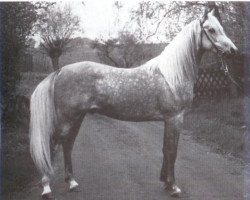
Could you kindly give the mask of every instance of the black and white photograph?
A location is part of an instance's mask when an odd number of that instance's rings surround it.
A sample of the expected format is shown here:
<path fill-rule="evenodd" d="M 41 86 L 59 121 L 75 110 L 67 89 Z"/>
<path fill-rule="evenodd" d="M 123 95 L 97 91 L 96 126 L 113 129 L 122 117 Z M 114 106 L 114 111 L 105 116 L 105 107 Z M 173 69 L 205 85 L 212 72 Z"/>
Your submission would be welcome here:
<path fill-rule="evenodd" d="M 87 0 L 35 1 L 0 1 L 1 134 L 0 141 L 0 200 L 183 200 L 250 200 L 250 61 L 250 1 L 178 1 L 156 0 Z"/>

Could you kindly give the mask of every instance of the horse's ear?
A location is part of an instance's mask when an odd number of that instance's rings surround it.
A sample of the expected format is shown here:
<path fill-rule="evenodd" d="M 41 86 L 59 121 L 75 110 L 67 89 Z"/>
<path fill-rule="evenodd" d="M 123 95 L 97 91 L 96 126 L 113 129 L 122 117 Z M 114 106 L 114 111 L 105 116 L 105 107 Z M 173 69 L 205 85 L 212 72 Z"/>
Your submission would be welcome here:
<path fill-rule="evenodd" d="M 202 24 L 206 21 L 208 16 L 208 12 L 209 12 L 207 8 L 206 8 L 204 12 L 203 16 L 201 20 L 201 24 Z"/>
<path fill-rule="evenodd" d="M 210 14 L 216 17 L 215 13 L 215 9 L 213 8 L 210 12 Z"/>
<path fill-rule="evenodd" d="M 213 7 L 209 13 L 213 16 L 217 18 L 220 23 L 222 22 L 221 19 L 220 14 L 218 8 L 219 7 L 214 7 L 214 9 Z"/>

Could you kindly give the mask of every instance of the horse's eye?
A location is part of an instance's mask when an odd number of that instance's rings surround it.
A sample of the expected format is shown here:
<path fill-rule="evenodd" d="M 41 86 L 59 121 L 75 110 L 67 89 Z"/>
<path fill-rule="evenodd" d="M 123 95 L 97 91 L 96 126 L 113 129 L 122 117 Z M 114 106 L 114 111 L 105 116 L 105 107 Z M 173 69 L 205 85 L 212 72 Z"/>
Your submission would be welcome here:
<path fill-rule="evenodd" d="M 211 28 L 210 27 L 209 31 L 211 34 L 215 33 L 215 29 Z"/>

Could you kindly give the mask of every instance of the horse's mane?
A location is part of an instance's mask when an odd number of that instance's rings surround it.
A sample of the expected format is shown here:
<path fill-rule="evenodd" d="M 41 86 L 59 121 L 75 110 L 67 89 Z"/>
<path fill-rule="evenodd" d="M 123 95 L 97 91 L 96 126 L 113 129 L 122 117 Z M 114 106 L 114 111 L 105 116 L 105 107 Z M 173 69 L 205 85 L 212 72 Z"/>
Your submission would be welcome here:
<path fill-rule="evenodd" d="M 188 82 L 186 81 L 192 81 L 192 84 L 195 80 L 196 74 L 198 69 L 197 65 L 199 64 L 197 59 L 200 42 L 200 34 L 201 28 L 198 20 L 195 20 L 183 28 L 182 30 L 164 50 L 159 56 L 145 63 L 145 65 L 158 67 L 165 78 L 172 91 L 176 92 L 180 86 L 181 87 Z"/>

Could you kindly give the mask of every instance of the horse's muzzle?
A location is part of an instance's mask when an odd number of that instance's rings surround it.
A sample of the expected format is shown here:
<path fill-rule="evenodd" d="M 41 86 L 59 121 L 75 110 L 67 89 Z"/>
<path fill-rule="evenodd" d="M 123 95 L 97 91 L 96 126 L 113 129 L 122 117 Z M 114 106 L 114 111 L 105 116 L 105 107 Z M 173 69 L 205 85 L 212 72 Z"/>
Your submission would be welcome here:
<path fill-rule="evenodd" d="M 238 53 L 238 49 L 236 48 L 231 47 L 229 50 L 229 54 L 232 55 L 236 55 Z"/>
<path fill-rule="evenodd" d="M 228 57 L 229 58 L 233 56 L 233 57 L 237 55 L 238 55 L 239 51 L 238 52 L 238 48 L 234 47 L 236 48 L 232 47 L 229 49 L 229 50 L 222 53 L 223 57 Z"/>

